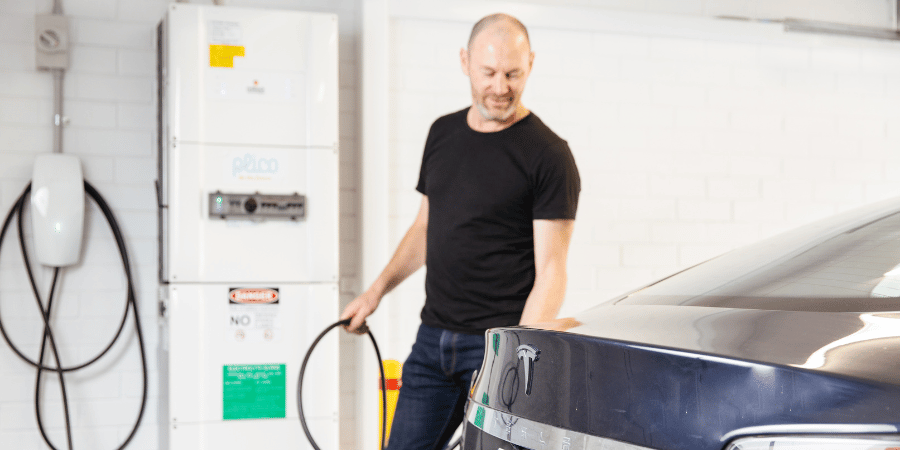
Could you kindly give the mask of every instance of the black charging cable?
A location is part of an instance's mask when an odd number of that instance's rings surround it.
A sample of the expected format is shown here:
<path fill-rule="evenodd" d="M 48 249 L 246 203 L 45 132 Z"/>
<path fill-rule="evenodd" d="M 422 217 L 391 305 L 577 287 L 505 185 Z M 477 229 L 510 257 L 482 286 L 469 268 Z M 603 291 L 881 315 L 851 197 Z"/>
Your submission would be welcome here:
<path fill-rule="evenodd" d="M 23 260 L 44 326 L 41 348 L 38 360 L 33 361 L 14 345 L 7 333 L 0 316 L 0 333 L 8 345 L 19 358 L 36 369 L 35 408 L 39 430 L 44 441 L 51 449 L 57 450 L 48 437 L 45 430 L 40 406 L 40 388 L 43 371 L 55 372 L 59 377 L 63 403 L 68 449 L 73 450 L 72 434 L 64 374 L 82 369 L 91 365 L 107 354 L 120 337 L 127 321 L 129 308 L 132 310 L 141 358 L 143 379 L 142 398 L 137 419 L 131 431 L 118 450 L 124 449 L 131 441 L 135 435 L 145 412 L 148 393 L 148 377 L 146 355 L 131 271 L 124 238 L 108 204 L 94 187 L 85 180 L 84 185 L 85 191 L 101 209 L 113 233 L 122 261 L 124 271 L 127 281 L 127 297 L 125 309 L 121 322 L 112 340 L 99 354 L 86 362 L 75 366 L 63 367 L 50 323 L 50 318 L 54 294 L 59 276 L 59 267 L 55 268 L 51 287 L 47 300 L 47 307 L 43 305 L 26 250 L 23 227 L 24 206 L 31 189 L 30 182 L 9 212 L 0 231 L 0 246 L 14 215 L 18 215 L 18 237 Z M 55 367 L 43 365 L 48 341 L 56 363 Z"/>
<path fill-rule="evenodd" d="M 310 443 L 315 450 L 320 450 L 311 434 L 306 422 L 302 401 L 303 383 L 306 367 L 309 359 L 313 351 L 321 339 L 331 330 L 339 326 L 349 325 L 351 319 L 347 319 L 337 322 L 329 326 L 319 334 L 310 347 L 307 352 L 302 363 L 298 379 L 297 394 L 297 401 L 299 417 L 302 427 Z M 385 448 L 387 417 L 386 383 L 384 370 L 380 352 L 376 341 L 371 331 L 367 329 L 367 333 L 372 343 L 378 360 L 381 377 L 382 413 L 381 436 L 381 449 Z"/>
<path fill-rule="evenodd" d="M 330 331 L 336 327 L 349 325 L 351 319 L 347 319 L 337 322 L 329 326 L 318 335 L 311 345 L 306 354 L 302 363 L 298 379 L 297 394 L 297 401 L 299 417 L 302 427 L 310 443 L 315 450 L 320 450 L 310 432 L 305 418 L 302 401 L 303 383 L 306 367 L 309 359 L 314 349 L 322 338 Z M 385 449 L 387 418 L 386 381 L 383 363 L 377 343 L 371 330 L 367 329 L 367 333 L 371 341 L 378 360 L 381 378 L 382 412 L 381 435 L 380 449 Z M 459 439 L 445 448 L 445 450 L 452 450 L 461 444 L 461 436 Z"/>

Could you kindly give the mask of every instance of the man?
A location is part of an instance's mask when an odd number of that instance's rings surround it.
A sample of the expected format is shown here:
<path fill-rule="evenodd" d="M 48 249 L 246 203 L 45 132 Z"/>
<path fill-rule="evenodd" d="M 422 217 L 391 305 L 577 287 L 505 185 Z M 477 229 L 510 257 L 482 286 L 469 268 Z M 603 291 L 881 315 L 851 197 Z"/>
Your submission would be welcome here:
<path fill-rule="evenodd" d="M 370 288 L 347 306 L 340 319 L 352 319 L 347 330 L 364 334 L 366 317 L 373 313 L 383 296 L 420 267 L 427 264 L 425 305 L 421 314 L 422 321 L 413 349 L 403 368 L 403 380 L 388 446 L 391 450 L 442 449 L 462 420 L 464 403 L 473 372 L 479 368 L 484 354 L 484 332 L 491 327 L 535 324 L 555 318 L 565 297 L 566 261 L 580 187 L 578 172 L 567 144 L 521 104 L 521 97 L 534 60 L 526 28 L 517 20 L 503 13 L 484 17 L 473 28 L 467 48 L 460 51 L 461 67 L 471 81 L 472 107 L 439 118 L 431 127 L 425 147 L 417 190 L 423 194 L 419 213 L 383 272 Z"/>

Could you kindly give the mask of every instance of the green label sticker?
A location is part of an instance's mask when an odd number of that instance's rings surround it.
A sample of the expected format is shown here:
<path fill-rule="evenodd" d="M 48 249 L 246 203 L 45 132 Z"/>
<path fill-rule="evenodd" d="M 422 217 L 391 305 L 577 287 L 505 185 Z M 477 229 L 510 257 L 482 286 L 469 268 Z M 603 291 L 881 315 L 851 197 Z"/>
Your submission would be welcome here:
<path fill-rule="evenodd" d="M 489 406 L 489 395 L 485 392 L 482 397 L 482 404 L 487 406 L 488 404 Z"/>
<path fill-rule="evenodd" d="M 261 365 L 226 365 L 223 369 L 223 420 L 253 419 L 266 418 L 284 418 L 286 414 L 286 373 L 284 364 L 265 364 Z"/>
<path fill-rule="evenodd" d="M 476 412 L 476 416 L 474 421 L 474 425 L 479 429 L 483 429 L 484 425 L 485 413 L 485 411 L 483 407 L 479 406 Z"/>
<path fill-rule="evenodd" d="M 499 335 L 495 333 L 495 334 L 492 335 L 493 339 L 493 350 L 495 355 L 498 355 L 499 351 Z"/>

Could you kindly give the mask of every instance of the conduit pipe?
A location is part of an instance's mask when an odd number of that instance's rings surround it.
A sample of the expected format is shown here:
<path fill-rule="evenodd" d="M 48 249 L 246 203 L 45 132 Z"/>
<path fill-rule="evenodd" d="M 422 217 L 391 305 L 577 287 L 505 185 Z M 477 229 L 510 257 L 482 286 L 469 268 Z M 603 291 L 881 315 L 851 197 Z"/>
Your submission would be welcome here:
<path fill-rule="evenodd" d="M 68 120 L 63 115 L 63 88 L 65 68 L 61 67 L 55 67 L 49 69 L 53 77 L 54 91 L 54 96 L 53 105 L 54 109 L 53 124 L 54 128 L 53 139 L 53 153 L 62 153 L 62 130 Z M 61 0 L 53 0 L 52 15 L 61 16 L 63 15 Z"/>
<path fill-rule="evenodd" d="M 63 84 L 65 69 L 51 69 L 54 82 L 54 119 L 53 150 L 54 153 L 62 153 L 62 135 L 63 127 L 68 120 L 63 115 Z"/>

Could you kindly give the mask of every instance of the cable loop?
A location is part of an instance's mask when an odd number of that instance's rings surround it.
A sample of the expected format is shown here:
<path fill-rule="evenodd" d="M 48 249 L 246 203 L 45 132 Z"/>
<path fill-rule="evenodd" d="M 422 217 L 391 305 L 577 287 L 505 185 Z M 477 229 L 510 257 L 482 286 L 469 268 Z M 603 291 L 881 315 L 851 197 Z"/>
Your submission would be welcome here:
<path fill-rule="evenodd" d="M 48 296 L 46 309 L 43 305 L 26 250 L 23 227 L 23 216 L 25 201 L 32 187 L 29 183 L 8 213 L 0 231 L 0 247 L 13 217 L 17 214 L 18 237 L 23 260 L 44 326 L 40 354 L 37 362 L 26 356 L 11 340 L 4 327 L 0 315 L 0 334 L 8 345 L 19 358 L 36 369 L 35 407 L 39 429 L 44 441 L 51 449 L 56 450 L 45 431 L 40 406 L 40 384 L 43 371 L 56 372 L 60 379 L 65 418 L 68 448 L 72 450 L 73 446 L 69 416 L 67 395 L 63 374 L 76 371 L 91 365 L 108 353 L 120 337 L 128 317 L 129 308 L 133 313 L 141 360 L 143 380 L 142 399 L 137 419 L 133 428 L 118 450 L 124 449 L 135 435 L 145 412 L 148 394 L 148 379 L 146 354 L 131 271 L 124 238 L 117 222 L 109 206 L 96 189 L 85 180 L 84 185 L 85 191 L 101 209 L 115 238 L 127 281 L 127 296 L 124 314 L 112 341 L 96 356 L 84 363 L 64 368 L 58 354 L 58 349 L 50 323 L 53 295 L 58 281 L 59 267 L 55 269 L 51 289 Z M 47 341 L 57 363 L 56 367 L 43 365 Z"/>

